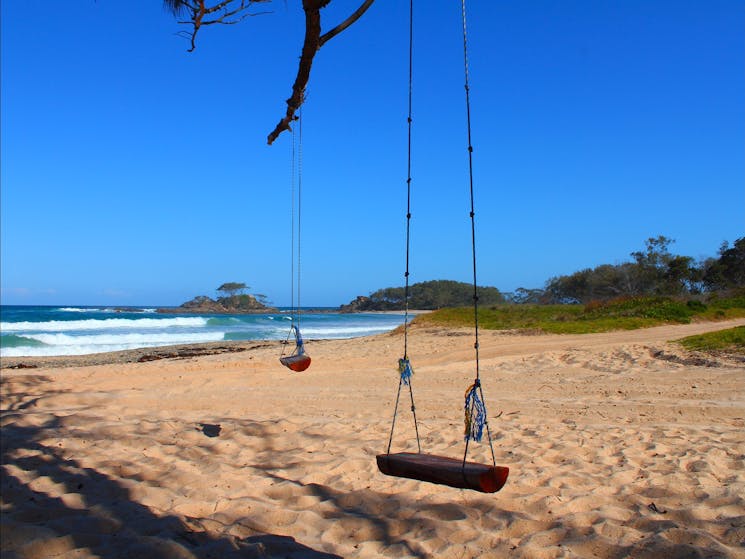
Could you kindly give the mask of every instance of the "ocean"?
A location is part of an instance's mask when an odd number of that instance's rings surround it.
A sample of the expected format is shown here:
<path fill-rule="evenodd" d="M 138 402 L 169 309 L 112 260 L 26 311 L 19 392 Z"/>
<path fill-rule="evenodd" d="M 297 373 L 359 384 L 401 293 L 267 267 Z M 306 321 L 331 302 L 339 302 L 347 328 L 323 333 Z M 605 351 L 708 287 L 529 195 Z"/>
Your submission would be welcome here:
<path fill-rule="evenodd" d="M 288 337 L 291 321 L 290 313 L 283 310 L 277 313 L 242 315 L 162 314 L 151 308 L 121 310 L 109 307 L 69 306 L 1 306 L 0 311 L 0 357 L 79 355 L 158 346 L 192 343 L 246 340 L 283 340 Z M 350 338 L 372 335 L 389 331 L 404 323 L 404 314 L 354 314 L 309 311 L 301 315 L 301 332 L 305 340 Z"/>

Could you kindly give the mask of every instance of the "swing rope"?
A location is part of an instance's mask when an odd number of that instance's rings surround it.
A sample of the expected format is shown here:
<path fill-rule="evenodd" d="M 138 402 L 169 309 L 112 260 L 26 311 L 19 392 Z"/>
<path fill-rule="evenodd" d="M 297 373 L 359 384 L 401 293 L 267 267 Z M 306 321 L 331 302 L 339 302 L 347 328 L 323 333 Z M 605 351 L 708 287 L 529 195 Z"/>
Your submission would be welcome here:
<path fill-rule="evenodd" d="M 296 249 L 295 245 L 296 237 L 296 192 L 297 170 L 297 135 L 293 126 L 292 133 L 291 158 L 291 264 L 290 268 L 291 302 L 291 315 L 293 326 L 295 322 L 295 254 Z"/>
<path fill-rule="evenodd" d="M 297 172 L 297 275 L 296 279 L 297 283 L 296 331 L 298 337 L 300 341 L 300 333 L 301 281 L 301 250 L 302 196 L 302 166 L 303 162 L 302 125 L 302 106 L 297 117 L 298 125 Z"/>
<path fill-rule="evenodd" d="M 461 12 L 462 18 L 465 89 L 469 174 L 470 210 L 473 272 L 473 288 L 475 371 L 475 380 L 466 392 L 465 401 L 465 449 L 463 461 L 465 465 L 470 440 L 480 441 L 485 426 L 493 463 L 496 466 L 496 460 L 489 428 L 488 419 L 480 376 L 479 352 L 478 300 L 475 213 L 475 201 L 473 181 L 473 155 L 470 101 L 469 64 L 467 42 L 467 29 L 466 6 L 465 0 L 461 0 L 462 8 Z"/>
<path fill-rule="evenodd" d="M 302 186 L 302 107 L 295 119 L 298 124 L 296 133 L 294 127 L 291 131 L 292 142 L 290 147 L 291 157 L 290 183 L 291 187 L 291 264 L 290 268 L 291 302 L 290 308 L 291 326 L 286 338 L 284 348 L 288 345 L 290 338 L 294 334 L 296 345 L 292 353 L 302 351 L 303 344 L 300 329 L 300 237 Z M 286 352 L 283 348 L 282 355 Z"/>
<path fill-rule="evenodd" d="M 378 467 L 382 474 L 491 493 L 498 491 L 503 487 L 509 474 L 509 468 L 497 466 L 487 419 L 487 412 L 480 377 L 478 327 L 478 293 L 476 269 L 475 223 L 470 106 L 465 4 L 462 0 L 466 101 L 468 133 L 471 232 L 473 263 L 473 284 L 476 378 L 465 393 L 465 451 L 462 459 L 422 453 L 414 404 L 412 385 L 413 370 L 408 358 L 408 320 L 410 296 L 409 289 L 409 266 L 411 199 L 412 62 L 413 28 L 413 0 L 410 0 L 409 60 L 409 108 L 408 123 L 409 137 L 407 191 L 405 316 L 404 339 L 404 356 L 399 361 L 399 383 L 387 453 L 375 456 Z M 401 393 L 402 386 L 408 386 L 411 397 L 411 405 L 417 437 L 418 453 L 402 452 L 391 454 L 391 446 Z M 492 457 L 492 465 L 466 461 L 470 439 L 478 441 L 482 438 L 485 426 Z"/>
<path fill-rule="evenodd" d="M 411 206 L 412 166 L 412 122 L 413 72 L 413 0 L 410 0 L 409 13 L 409 64 L 408 87 L 408 108 L 407 127 L 408 131 L 407 166 L 407 178 L 406 182 L 407 196 L 406 229 L 405 274 L 405 300 L 404 333 L 404 348 L 403 357 L 398 361 L 399 383 L 387 450 L 390 454 L 402 387 L 407 386 L 409 390 L 410 400 L 418 451 L 421 454 L 421 445 L 416 414 L 412 383 L 413 370 L 408 358 L 409 309 L 410 297 L 410 238 Z"/>

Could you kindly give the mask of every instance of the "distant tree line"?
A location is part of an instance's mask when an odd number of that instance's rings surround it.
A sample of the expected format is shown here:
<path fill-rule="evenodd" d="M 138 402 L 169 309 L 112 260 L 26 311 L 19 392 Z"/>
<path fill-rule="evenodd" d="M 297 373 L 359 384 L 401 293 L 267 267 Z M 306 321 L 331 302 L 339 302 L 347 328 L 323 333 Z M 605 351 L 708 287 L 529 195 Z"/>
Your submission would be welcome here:
<path fill-rule="evenodd" d="M 478 287 L 479 305 L 495 305 L 501 303 L 536 304 L 566 304 L 608 300 L 625 297 L 648 296 L 686 297 L 745 289 L 745 237 L 737 239 L 731 247 L 726 241 L 719 249 L 718 256 L 697 262 L 692 257 L 672 254 L 670 247 L 675 241 L 663 235 L 647 239 L 644 250 L 631 252 L 632 261 L 616 264 L 604 264 L 565 275 L 550 278 L 542 289 L 519 288 L 514 293 L 502 293 L 495 287 Z M 426 310 L 439 308 L 468 306 L 473 304 L 473 284 L 449 280 L 433 280 L 410 285 L 409 308 Z M 344 312 L 392 310 L 405 309 L 405 287 L 390 287 L 376 291 L 368 296 L 360 296 L 347 305 L 342 305 L 340 310 Z"/>
<path fill-rule="evenodd" d="M 455 307 L 473 305 L 474 288 L 472 284 L 450 280 L 433 280 L 410 285 L 409 308 L 413 309 L 430 310 L 447 307 Z M 360 296 L 350 303 L 341 307 L 342 311 L 350 312 L 361 311 L 401 310 L 405 308 L 406 296 L 405 287 L 390 287 L 375 291 L 369 296 Z M 505 299 L 496 287 L 478 287 L 479 304 L 492 305 L 505 302 Z"/>
<path fill-rule="evenodd" d="M 736 240 L 731 247 L 726 241 L 720 248 L 717 258 L 709 258 L 697 263 L 692 257 L 672 254 L 669 247 L 675 241 L 664 236 L 647 239 L 645 251 L 631 252 L 632 261 L 616 264 L 604 264 L 565 275 L 550 278 L 543 289 L 519 289 L 507 297 L 512 303 L 552 304 L 559 303 L 585 303 L 629 296 L 669 296 L 678 297 L 725 291 L 745 287 L 745 237 Z"/>

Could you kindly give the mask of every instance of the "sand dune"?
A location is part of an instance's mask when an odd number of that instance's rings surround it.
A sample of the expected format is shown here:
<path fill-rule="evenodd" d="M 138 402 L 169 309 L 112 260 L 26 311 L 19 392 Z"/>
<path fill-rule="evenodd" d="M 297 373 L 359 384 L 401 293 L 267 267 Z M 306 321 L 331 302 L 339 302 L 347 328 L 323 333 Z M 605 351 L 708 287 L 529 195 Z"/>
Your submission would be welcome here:
<path fill-rule="evenodd" d="M 715 324 L 697 324 L 584 336 L 524 335 L 481 332 L 480 364 L 497 462 L 512 469 L 505 488 L 491 495 L 381 475 L 374 460 L 387 446 L 397 382 L 396 362 L 403 348 L 401 334 L 307 344 L 314 363 L 306 373 L 292 373 L 278 364 L 278 344 L 255 344 L 242 351 L 133 362 L 120 356 L 38 361 L 39 369 L 2 369 L 2 558 L 209 558 L 440 557 L 611 558 L 712 557 L 745 558 L 745 363 L 731 358 L 689 354 L 668 341 L 688 335 L 745 323 L 741 320 Z M 411 332 L 409 355 L 415 371 L 414 388 L 423 451 L 461 458 L 463 393 L 474 377 L 472 333 L 463 330 L 416 329 Z M 393 450 L 417 450 L 408 402 L 399 412 Z M 475 444 L 468 459 L 490 463 L 489 445 Z"/>

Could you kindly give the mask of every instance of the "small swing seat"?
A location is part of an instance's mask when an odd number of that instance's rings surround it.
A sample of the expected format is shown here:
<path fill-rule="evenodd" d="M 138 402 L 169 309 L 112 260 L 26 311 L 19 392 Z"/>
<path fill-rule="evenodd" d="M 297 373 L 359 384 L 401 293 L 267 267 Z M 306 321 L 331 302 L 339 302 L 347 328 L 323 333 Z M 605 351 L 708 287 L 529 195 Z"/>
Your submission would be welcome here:
<path fill-rule="evenodd" d="M 293 371 L 298 372 L 305 371 L 310 366 L 311 362 L 311 358 L 306 354 L 295 354 L 295 355 L 280 357 L 280 363 Z"/>
<path fill-rule="evenodd" d="M 493 493 L 498 491 L 505 485 L 509 472 L 509 468 L 463 461 L 463 460 L 428 454 L 403 452 L 391 454 L 381 454 L 376 457 L 379 470 L 384 474 L 397 477 L 401 477 L 459 488 L 475 490 L 486 493 Z"/>

